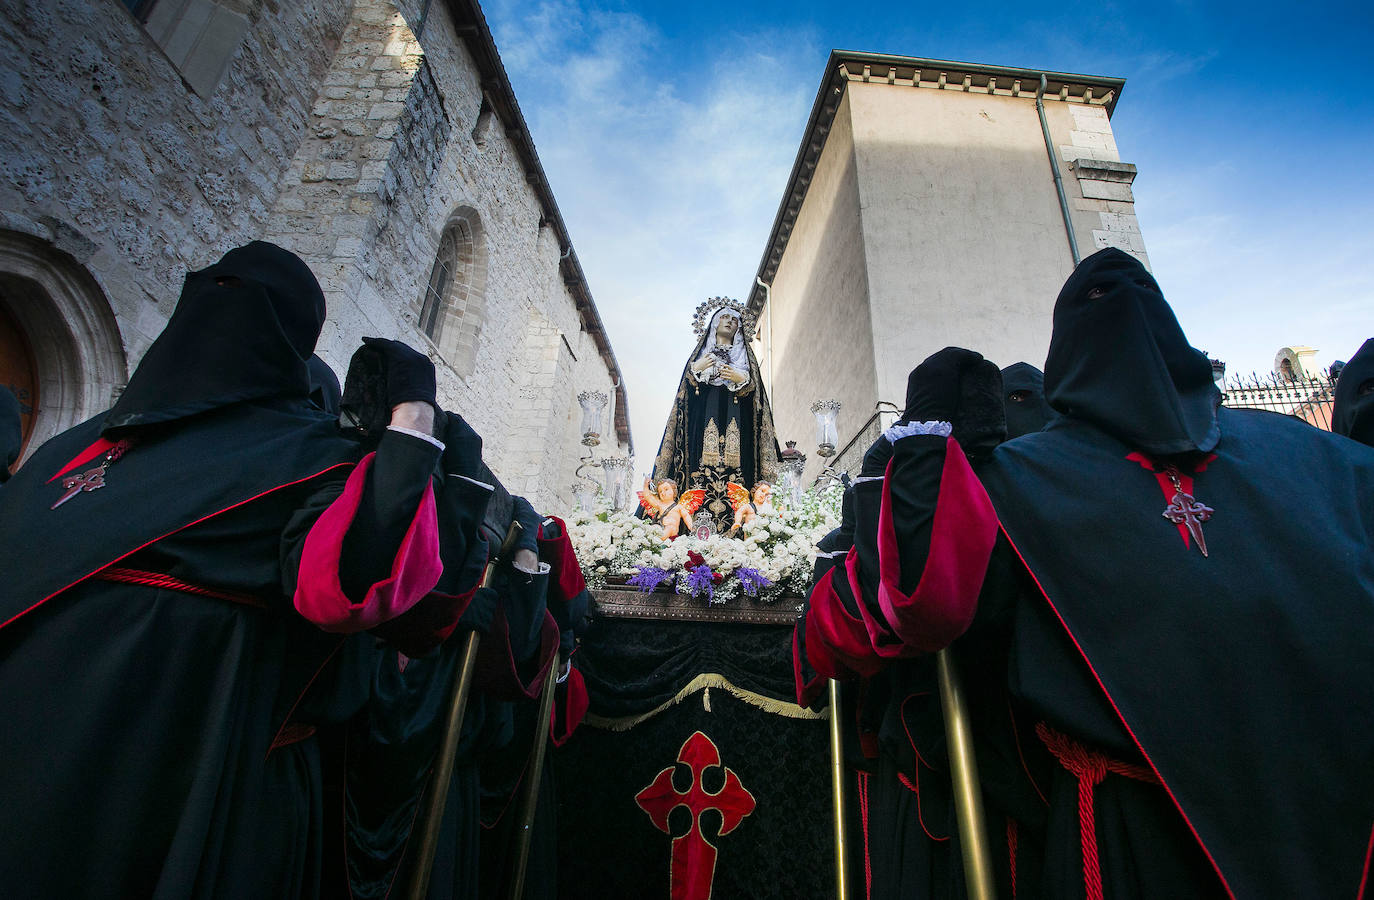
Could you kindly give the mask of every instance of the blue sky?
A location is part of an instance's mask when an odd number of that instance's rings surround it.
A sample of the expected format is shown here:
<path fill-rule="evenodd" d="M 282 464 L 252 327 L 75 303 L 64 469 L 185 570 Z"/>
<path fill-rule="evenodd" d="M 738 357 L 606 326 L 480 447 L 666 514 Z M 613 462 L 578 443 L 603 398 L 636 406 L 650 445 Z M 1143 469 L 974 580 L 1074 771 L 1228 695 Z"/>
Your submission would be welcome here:
<path fill-rule="evenodd" d="M 1138 215 L 1155 274 L 1194 345 L 1228 361 L 1230 372 L 1268 369 L 1278 348 L 1296 343 L 1316 347 L 1322 364 L 1349 357 L 1374 330 L 1374 113 L 1368 62 L 1374 58 L 1374 10 L 1358 3 L 1252 4 L 1179 2 L 1012 4 L 746 3 L 640 4 L 566 0 L 487 0 L 484 9 L 626 377 L 640 471 L 650 464 L 691 339 L 690 314 L 700 300 L 720 293 L 742 298 L 749 290 L 830 49 L 837 48 L 1124 77 L 1128 81 L 1112 121 L 1122 159 L 1140 166 L 1134 186 Z"/>

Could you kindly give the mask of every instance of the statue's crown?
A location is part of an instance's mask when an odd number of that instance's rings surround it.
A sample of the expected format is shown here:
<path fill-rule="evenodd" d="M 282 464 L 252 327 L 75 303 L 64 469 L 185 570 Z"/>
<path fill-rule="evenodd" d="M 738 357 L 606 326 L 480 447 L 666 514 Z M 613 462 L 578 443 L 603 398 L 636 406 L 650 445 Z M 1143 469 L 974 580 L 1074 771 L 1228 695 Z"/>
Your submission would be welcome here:
<path fill-rule="evenodd" d="M 740 301 L 725 297 L 713 297 L 699 304 L 696 309 L 693 320 L 694 333 L 699 336 L 703 334 L 716 311 L 723 308 L 731 310 L 740 320 L 741 331 L 746 342 L 752 340 L 756 321 L 754 314 Z"/>

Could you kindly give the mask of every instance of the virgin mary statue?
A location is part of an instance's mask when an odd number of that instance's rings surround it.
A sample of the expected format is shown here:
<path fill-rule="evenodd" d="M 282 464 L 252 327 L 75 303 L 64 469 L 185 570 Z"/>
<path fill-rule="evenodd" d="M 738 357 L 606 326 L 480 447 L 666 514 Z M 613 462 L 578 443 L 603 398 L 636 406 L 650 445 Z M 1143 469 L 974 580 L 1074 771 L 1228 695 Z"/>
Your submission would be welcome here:
<path fill-rule="evenodd" d="M 699 337 L 691 357 L 687 360 L 654 465 L 654 481 L 674 480 L 681 492 L 700 487 L 706 491 L 704 505 L 716 522 L 728 521 L 730 506 L 726 486 L 733 481 L 752 491 L 758 482 L 774 483 L 779 455 L 772 416 L 756 359 L 749 345 L 755 321 L 741 302 L 718 296 L 699 305 L 694 316 L 694 331 Z"/>

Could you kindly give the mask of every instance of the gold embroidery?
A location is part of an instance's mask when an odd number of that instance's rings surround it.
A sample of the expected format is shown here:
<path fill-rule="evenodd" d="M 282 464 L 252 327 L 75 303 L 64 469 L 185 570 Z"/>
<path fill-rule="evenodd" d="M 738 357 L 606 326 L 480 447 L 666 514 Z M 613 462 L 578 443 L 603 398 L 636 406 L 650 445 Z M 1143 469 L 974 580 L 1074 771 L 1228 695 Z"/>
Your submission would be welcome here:
<path fill-rule="evenodd" d="M 741 439 L 737 421 L 732 419 L 727 427 L 725 440 L 724 463 L 727 467 L 738 469 L 741 464 Z"/>
<path fill-rule="evenodd" d="M 719 432 L 715 420 L 711 419 L 704 430 L 700 458 L 701 465 L 706 466 L 720 465 L 721 461 Z M 738 455 L 738 448 L 735 453 Z"/>

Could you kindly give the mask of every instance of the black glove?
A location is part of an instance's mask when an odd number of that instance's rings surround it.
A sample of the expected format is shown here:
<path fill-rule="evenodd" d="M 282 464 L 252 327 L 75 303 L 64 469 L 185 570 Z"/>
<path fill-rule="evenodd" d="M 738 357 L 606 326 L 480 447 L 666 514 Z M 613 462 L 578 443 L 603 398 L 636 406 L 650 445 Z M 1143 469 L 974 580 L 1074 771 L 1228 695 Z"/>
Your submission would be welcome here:
<path fill-rule="evenodd" d="M 428 403 L 438 411 L 436 377 L 432 361 L 424 354 L 401 342 L 382 338 L 363 337 L 364 346 L 380 355 L 385 369 L 387 403 L 392 407 L 405 402 L 415 401 Z"/>
<path fill-rule="evenodd" d="M 496 609 L 501 602 L 500 596 L 494 588 L 482 587 L 476 590 L 468 606 L 459 619 L 459 627 L 470 631 L 474 631 L 486 635 L 490 631 Z"/>
<path fill-rule="evenodd" d="M 440 436 L 446 448 L 443 455 L 444 473 L 458 475 L 483 482 L 481 459 L 483 443 L 481 436 L 457 413 L 446 412 L 445 421 L 440 430 Z"/>
<path fill-rule="evenodd" d="M 988 452 L 1005 439 L 1006 428 L 1001 386 L 1001 374 L 997 366 L 976 352 L 956 347 L 948 347 L 927 358 L 909 375 L 904 420 L 909 421 L 946 421 L 951 423 L 954 436 L 968 455 L 975 456 Z"/>

